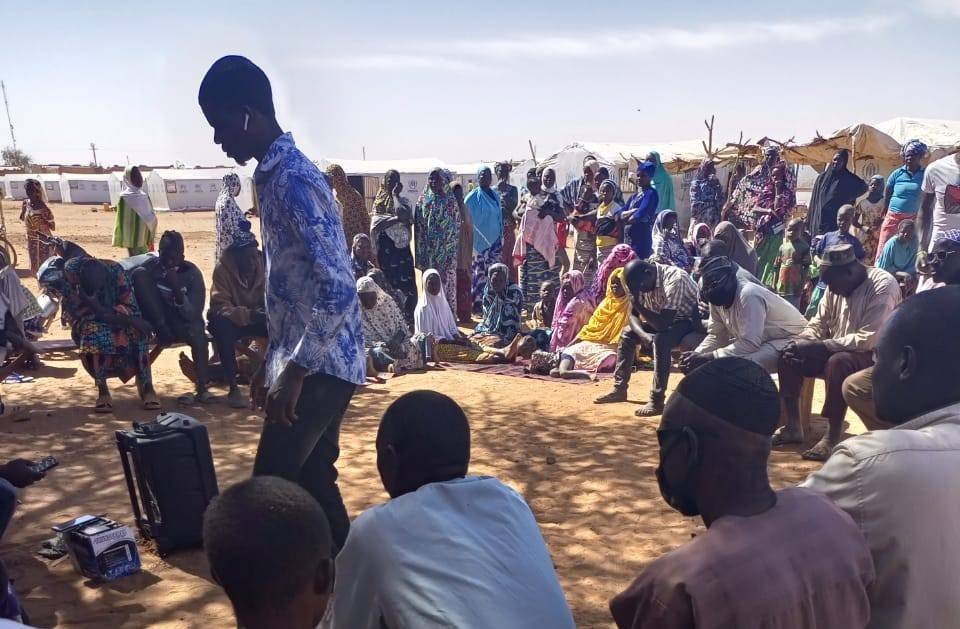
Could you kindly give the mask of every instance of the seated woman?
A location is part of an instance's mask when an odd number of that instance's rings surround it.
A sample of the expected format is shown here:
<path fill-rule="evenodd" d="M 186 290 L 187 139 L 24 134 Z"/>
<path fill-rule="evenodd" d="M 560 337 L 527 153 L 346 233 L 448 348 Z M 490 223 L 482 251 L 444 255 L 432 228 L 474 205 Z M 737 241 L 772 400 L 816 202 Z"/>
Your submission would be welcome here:
<path fill-rule="evenodd" d="M 501 263 L 495 263 L 489 267 L 488 277 L 482 301 L 482 321 L 476 327 L 471 340 L 479 345 L 499 348 L 509 345 L 520 332 L 520 319 L 523 297 L 520 286 L 508 284 L 509 273 L 507 266 Z"/>
<path fill-rule="evenodd" d="M 625 267 L 628 262 L 637 258 L 636 254 L 630 246 L 626 244 L 620 244 L 613 247 L 611 251 L 605 258 L 600 260 L 600 266 L 589 291 L 594 304 L 599 304 L 604 298 L 606 294 L 607 286 L 610 275 L 615 269 Z"/>
<path fill-rule="evenodd" d="M 661 264 L 675 266 L 690 273 L 693 263 L 693 259 L 689 254 L 679 233 L 677 212 L 665 208 L 658 215 L 653 226 L 653 255 L 651 259 Z"/>
<path fill-rule="evenodd" d="M 623 268 L 618 268 L 609 276 L 606 296 L 591 317 L 589 323 L 577 334 L 577 340 L 560 351 L 559 365 L 550 375 L 563 378 L 590 378 L 595 372 L 612 370 L 615 363 L 620 336 L 629 322 L 630 308 L 630 299 L 623 281 Z"/>
<path fill-rule="evenodd" d="M 422 369 L 424 365 L 420 349 L 411 339 L 411 334 L 395 301 L 379 287 L 373 279 L 367 275 L 357 280 L 357 290 L 361 305 L 361 315 L 365 347 L 368 355 L 368 373 L 376 373 L 386 371 L 400 375 L 406 371 Z"/>
<path fill-rule="evenodd" d="M 370 271 L 376 268 L 372 243 L 368 234 L 362 233 L 358 233 L 353 237 L 351 253 L 351 256 L 355 279 L 368 275 Z"/>
<path fill-rule="evenodd" d="M 712 231 L 709 225 L 705 223 L 700 223 L 690 228 L 691 239 L 686 243 L 688 252 L 692 257 L 700 257 L 701 248 L 709 242 L 712 238 Z"/>
<path fill-rule="evenodd" d="M 572 270 L 562 275 L 560 295 L 557 300 L 553 320 L 553 330 L 550 341 L 550 351 L 556 352 L 574 341 L 582 328 L 588 323 L 595 309 L 594 302 L 590 289 L 584 287 L 584 277 L 581 271 Z"/>
<path fill-rule="evenodd" d="M 135 297 L 131 282 L 123 268 L 116 262 L 85 257 L 71 258 L 64 264 L 62 280 L 59 289 L 63 296 L 62 306 L 65 320 L 71 325 L 73 341 L 78 345 L 83 366 L 94 379 L 98 389 L 95 413 L 108 413 L 112 411 L 112 401 L 106 378 L 119 377 L 123 383 L 135 375 L 138 391 L 145 410 L 160 410 L 160 403 L 153 389 L 147 341 L 152 329 L 149 323 L 143 319 Z"/>

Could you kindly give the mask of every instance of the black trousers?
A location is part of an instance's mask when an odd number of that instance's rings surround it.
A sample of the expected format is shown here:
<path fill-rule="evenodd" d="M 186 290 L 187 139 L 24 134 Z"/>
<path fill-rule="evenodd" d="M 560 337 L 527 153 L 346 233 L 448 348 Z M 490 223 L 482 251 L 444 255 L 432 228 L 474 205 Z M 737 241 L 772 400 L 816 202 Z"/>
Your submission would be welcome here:
<path fill-rule="evenodd" d="M 679 345 L 684 337 L 695 329 L 694 323 L 686 319 L 676 321 L 660 333 L 649 329 L 647 338 L 641 338 L 629 326 L 624 330 L 620 339 L 614 378 L 615 389 L 627 389 L 634 365 L 637 346 L 642 341 L 652 344 L 654 357 L 654 375 L 651 393 L 651 401 L 663 403 L 670 373 L 672 350 Z"/>
<path fill-rule="evenodd" d="M 279 476 L 298 483 L 314 496 L 323 509 L 329 522 L 333 539 L 338 549 L 342 548 L 349 531 L 350 522 L 337 482 L 338 474 L 335 464 L 339 456 L 339 436 L 341 423 L 355 389 L 354 384 L 326 374 L 318 374 L 306 377 L 296 408 L 298 420 L 290 427 L 274 422 L 265 423 L 260 439 L 254 465 L 254 475 Z"/>
<path fill-rule="evenodd" d="M 252 337 L 267 337 L 267 330 L 265 322 L 252 323 L 245 326 L 238 325 L 228 318 L 223 316 L 210 314 L 208 324 L 208 329 L 213 338 L 214 345 L 220 357 L 223 373 L 229 383 L 233 383 L 237 372 L 237 361 L 235 347 L 236 342 L 242 339 Z"/>
<path fill-rule="evenodd" d="M 137 268 L 130 275 L 137 301 L 145 319 L 156 328 L 166 326 L 173 334 L 173 341 L 189 345 L 199 383 L 205 385 L 209 379 L 209 346 L 202 314 L 192 320 L 187 320 L 164 300 L 151 273 L 145 268 Z"/>

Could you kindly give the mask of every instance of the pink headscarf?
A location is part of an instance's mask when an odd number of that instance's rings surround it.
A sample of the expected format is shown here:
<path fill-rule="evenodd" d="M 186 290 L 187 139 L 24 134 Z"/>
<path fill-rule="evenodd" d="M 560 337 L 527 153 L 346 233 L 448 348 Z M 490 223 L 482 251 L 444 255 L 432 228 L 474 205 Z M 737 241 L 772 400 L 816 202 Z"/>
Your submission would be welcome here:
<path fill-rule="evenodd" d="M 582 327 L 588 323 L 595 308 L 590 291 L 584 288 L 584 277 L 580 271 L 572 270 L 561 276 L 561 291 L 557 299 L 553 320 L 553 330 L 550 347 L 551 351 L 557 351 L 566 347 L 576 339 Z M 563 295 L 562 286 L 569 283 L 573 291 L 573 296 L 567 301 Z"/>
<path fill-rule="evenodd" d="M 591 297 L 595 303 L 599 303 L 605 297 L 607 282 L 610 275 L 615 269 L 625 267 L 628 262 L 637 258 L 636 254 L 630 246 L 625 244 L 620 244 L 615 246 L 607 258 L 603 261 L 594 277 L 594 280 L 590 290 Z"/>

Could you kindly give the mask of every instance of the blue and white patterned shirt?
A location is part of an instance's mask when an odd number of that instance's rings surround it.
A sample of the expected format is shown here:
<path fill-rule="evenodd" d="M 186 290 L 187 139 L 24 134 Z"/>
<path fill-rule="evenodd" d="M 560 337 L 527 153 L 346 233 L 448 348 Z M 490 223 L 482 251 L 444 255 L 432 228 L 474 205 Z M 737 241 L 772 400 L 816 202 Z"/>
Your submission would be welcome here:
<path fill-rule="evenodd" d="M 266 307 L 269 341 L 266 363 L 266 386 L 270 387 L 290 360 L 306 369 L 309 375 L 323 373 L 356 384 L 365 381 L 365 363 L 359 303 L 351 261 L 346 245 L 342 224 L 331 189 L 322 173 L 295 145 L 292 135 L 287 132 L 274 141 L 255 170 L 254 177 L 261 210 L 261 230 L 266 262 Z"/>

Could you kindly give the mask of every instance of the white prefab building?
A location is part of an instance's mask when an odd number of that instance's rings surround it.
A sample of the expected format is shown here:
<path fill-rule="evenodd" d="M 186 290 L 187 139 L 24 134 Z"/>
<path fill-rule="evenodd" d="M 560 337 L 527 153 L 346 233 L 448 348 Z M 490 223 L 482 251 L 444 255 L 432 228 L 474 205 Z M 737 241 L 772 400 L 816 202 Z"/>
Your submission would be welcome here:
<path fill-rule="evenodd" d="M 111 174 L 105 174 L 63 173 L 60 177 L 61 198 L 64 203 L 89 203 L 102 204 L 110 201 L 109 182 Z"/>
<path fill-rule="evenodd" d="M 361 160 L 325 158 L 320 161 L 319 166 L 324 172 L 331 163 L 341 165 L 352 186 L 363 194 L 368 210 L 372 209 L 373 203 L 385 173 L 389 170 L 396 170 L 400 175 L 403 188 L 401 195 L 414 205 L 425 188 L 430 171 L 437 167 L 448 168 L 441 160 L 434 158 L 423 158 L 388 160 Z"/>
<path fill-rule="evenodd" d="M 28 179 L 37 179 L 43 184 L 48 201 L 55 202 L 60 202 L 62 199 L 59 174 L 47 173 L 40 174 L 34 173 L 12 173 L 4 176 L 4 187 L 6 196 L 15 200 L 21 200 L 26 198 L 25 187 L 25 181 Z"/>
<path fill-rule="evenodd" d="M 149 196 L 156 211 L 186 211 L 213 210 L 222 186 L 222 177 L 234 169 L 222 168 L 208 169 L 155 169 L 145 176 L 145 190 Z M 242 181 L 241 193 L 237 199 L 239 206 L 245 210 L 253 207 L 253 187 L 251 178 L 238 172 Z M 122 174 L 118 174 L 113 177 L 122 182 Z M 117 189 L 117 196 L 122 188 L 121 184 Z"/>

